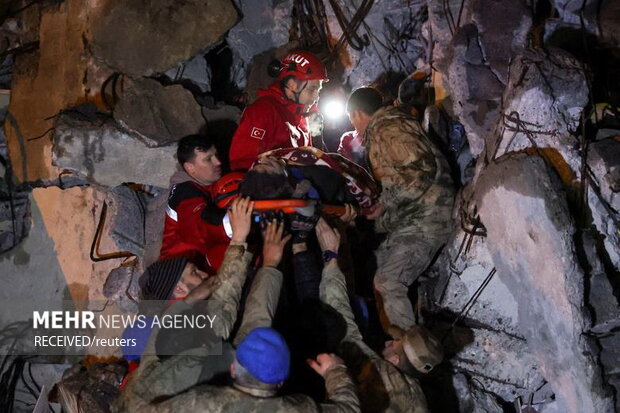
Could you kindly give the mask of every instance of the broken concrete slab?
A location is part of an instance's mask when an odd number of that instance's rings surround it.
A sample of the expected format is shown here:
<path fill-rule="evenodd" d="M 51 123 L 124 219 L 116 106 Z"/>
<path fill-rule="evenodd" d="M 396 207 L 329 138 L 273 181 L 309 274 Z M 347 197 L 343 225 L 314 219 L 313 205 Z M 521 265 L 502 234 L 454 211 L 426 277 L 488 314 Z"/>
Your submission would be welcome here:
<path fill-rule="evenodd" d="M 504 105 L 501 122 L 498 127 L 499 143 L 491 146 L 496 151 L 496 157 L 508 152 L 518 151 L 528 148 L 549 148 L 560 154 L 562 158 L 561 162 L 568 166 L 576 178 L 580 178 L 581 158 L 576 148 L 577 140 L 574 135 L 581 121 L 581 114 L 588 101 L 588 90 L 582 64 L 569 54 L 558 49 L 547 50 L 531 49 L 514 59 L 511 65 L 509 83 L 503 98 Z"/>
<path fill-rule="evenodd" d="M 620 212 L 620 136 L 613 136 L 615 137 L 596 141 L 590 144 L 588 148 L 588 166 L 594 178 L 603 198 L 614 211 Z"/>
<path fill-rule="evenodd" d="M 434 311 L 449 312 L 455 315 L 460 314 L 470 299 L 481 286 L 491 271 L 494 265 L 486 243 L 486 238 L 475 236 L 468 251 L 466 247 L 467 242 L 463 243 L 466 233 L 462 230 L 455 233 L 442 253 L 434 267 L 440 276 L 434 283 L 430 283 L 432 303 L 427 304 Z M 505 332 L 514 336 L 519 336 L 517 303 L 508 288 L 498 276 L 494 275 L 470 308 L 463 313 L 463 318 L 478 326 L 485 326 L 496 331 Z M 462 245 L 462 254 L 458 255 Z"/>
<path fill-rule="evenodd" d="M 525 0 L 501 0 L 492 2 L 477 0 L 472 6 L 472 20 L 478 29 L 480 46 L 484 59 L 488 64 L 490 69 L 497 77 L 500 82 L 505 85 L 508 81 L 509 65 L 513 57 L 521 53 L 527 42 L 528 35 L 532 26 L 531 7 Z"/>
<path fill-rule="evenodd" d="M 163 86 L 157 81 L 142 78 L 132 80 L 115 107 L 113 113 L 115 120 L 126 130 L 142 138 L 148 146 L 164 146 L 178 140 L 184 136 L 205 132 L 206 122 L 201 113 L 201 109 L 191 93 L 180 85 Z"/>
<path fill-rule="evenodd" d="M 199 54 L 191 58 L 178 64 L 164 73 L 164 74 L 171 82 L 185 85 L 185 87 L 191 90 L 195 88 L 202 93 L 210 92 L 211 88 L 211 71 L 203 54 Z M 187 87 L 189 83 L 192 87 Z"/>
<path fill-rule="evenodd" d="M 479 389 L 477 385 L 467 379 L 467 378 L 463 373 L 454 374 L 453 381 L 454 390 L 456 391 L 459 402 L 459 413 L 503 413 L 504 409 L 500 406 L 495 398 L 490 394 Z"/>
<path fill-rule="evenodd" d="M 577 261 L 573 238 L 575 231 L 560 180 L 541 158 L 520 154 L 508 156 L 489 165 L 481 174 L 476 191 L 476 200 L 482 221 L 487 230 L 489 246 L 499 276 L 509 288 L 518 304 L 519 326 L 529 349 L 546 380 L 550 382 L 566 412 L 611 411 L 613 399 L 603 386 L 596 352 L 592 341 L 582 334 L 591 326 L 584 303 L 584 274 Z"/>
<path fill-rule="evenodd" d="M 134 263 L 124 264 L 119 267 L 112 270 L 106 279 L 102 291 L 104 296 L 113 302 L 122 310 L 129 313 L 135 313 L 138 311 L 139 291 L 138 279 L 140 275 L 135 262 Z"/>
<path fill-rule="evenodd" d="M 147 195 L 143 192 L 126 185 L 121 185 L 112 189 L 107 197 L 106 202 L 108 206 L 107 219 L 110 223 L 109 230 L 109 234 L 118 246 L 119 250 L 127 251 L 137 255 L 142 255 L 144 251 L 145 239 L 145 217 L 147 206 L 149 200 Z"/>
<path fill-rule="evenodd" d="M 447 70 L 448 84 L 453 104 L 453 110 L 464 126 L 467 132 L 467 137 L 472 155 L 476 157 L 484 150 L 486 137 L 490 137 L 500 115 L 500 100 L 504 89 L 504 85 L 493 71 L 486 61 L 480 44 L 478 28 L 473 24 L 469 24 L 460 28 L 455 35 L 451 44 L 451 58 Z"/>
<path fill-rule="evenodd" d="M 458 23 L 459 27 L 471 22 L 471 2 L 464 3 L 459 0 L 450 0 L 439 2 L 427 0 L 428 15 L 428 19 L 430 23 L 430 31 L 432 34 L 432 46 L 433 65 L 442 73 L 446 73 L 450 62 L 451 44 L 455 31 L 454 23 Z"/>
<path fill-rule="evenodd" d="M 102 60 L 117 71 L 136 76 L 165 72 L 179 62 L 186 60 L 220 41 L 223 35 L 236 23 L 238 16 L 234 4 L 229 0 L 189 0 L 181 2 L 173 0 L 135 0 L 129 1 L 111 0 L 102 10 L 98 18 L 91 21 L 90 46 L 95 57 Z"/>
<path fill-rule="evenodd" d="M 237 74 L 237 78 L 246 78 L 254 56 L 287 44 L 289 40 L 289 32 L 292 22 L 293 0 L 278 1 L 246 0 L 239 3 L 244 18 L 229 31 L 226 39 L 229 46 L 233 51 L 234 70 Z M 237 82 L 237 87 L 245 88 L 245 82 Z M 265 66 L 260 69 L 266 72 Z"/>
<path fill-rule="evenodd" d="M 176 171 L 177 163 L 175 157 L 176 145 L 155 148 L 151 148 L 138 139 L 122 131 L 113 120 L 100 114 L 95 115 L 95 121 L 78 116 L 74 113 L 63 113 L 58 119 L 54 133 L 52 153 L 54 165 L 62 169 L 67 169 L 94 184 L 112 187 L 128 182 L 159 186 L 167 186 L 168 179 Z"/>
<path fill-rule="evenodd" d="M 497 395 L 506 401 L 512 401 L 518 396 L 533 393 L 545 382 L 536 360 L 530 352 L 530 348 L 525 340 L 504 333 L 486 329 L 461 327 L 457 326 L 451 332 L 443 343 L 445 352 L 449 355 L 450 363 L 455 370 L 464 373 L 482 383 L 486 391 Z"/>
<path fill-rule="evenodd" d="M 0 178 L 0 254 L 8 251 L 16 246 L 26 237 L 27 237 L 31 227 L 31 214 L 30 209 L 29 192 L 4 192 L 2 185 L 4 182 Z"/>
<path fill-rule="evenodd" d="M 343 61 L 345 65 L 345 72 L 343 76 L 352 86 L 357 87 L 375 82 L 381 74 L 391 71 L 410 74 L 417 68 L 416 63 L 420 58 L 424 59 L 427 50 L 427 45 L 422 35 L 422 27 L 427 19 L 425 0 L 414 0 L 404 3 L 398 0 L 384 0 L 381 4 L 375 3 L 366 16 L 356 31 L 360 38 L 367 39 L 368 45 L 362 46 L 361 50 L 354 49 L 347 41 L 342 49 Z M 326 13 L 328 21 L 329 32 L 333 38 L 338 39 L 342 36 L 342 29 L 331 7 L 326 7 Z M 343 10 L 347 18 L 351 19 L 357 10 L 351 7 L 345 2 L 337 2 Z"/>
<path fill-rule="evenodd" d="M 583 24 L 585 29 L 593 33 L 598 33 L 598 17 L 600 13 L 601 2 L 597 2 L 596 0 L 552 0 L 551 3 L 562 21 L 578 25 L 581 25 L 583 20 Z"/>

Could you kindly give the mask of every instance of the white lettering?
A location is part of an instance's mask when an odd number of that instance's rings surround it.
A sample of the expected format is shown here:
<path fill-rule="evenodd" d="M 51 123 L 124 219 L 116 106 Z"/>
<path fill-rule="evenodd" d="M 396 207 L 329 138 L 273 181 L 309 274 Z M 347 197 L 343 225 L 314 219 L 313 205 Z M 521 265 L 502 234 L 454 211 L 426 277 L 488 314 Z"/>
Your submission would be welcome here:
<path fill-rule="evenodd" d="M 48 328 L 49 324 L 49 312 L 47 311 L 43 311 L 41 315 L 38 311 L 34 311 L 33 314 L 33 328 L 37 329 L 36 328 L 40 325 L 43 325 L 44 328 Z"/>
<path fill-rule="evenodd" d="M 52 324 L 51 328 L 54 329 L 61 329 L 64 327 L 63 322 L 63 312 L 61 311 L 52 311 L 51 314 L 51 318 Z"/>
<path fill-rule="evenodd" d="M 95 317 L 94 313 L 90 311 L 85 311 L 87 312 L 82 312 L 82 324 L 81 328 L 86 328 L 86 326 L 91 327 L 89 328 L 95 329 L 96 328 L 93 321 Z"/>

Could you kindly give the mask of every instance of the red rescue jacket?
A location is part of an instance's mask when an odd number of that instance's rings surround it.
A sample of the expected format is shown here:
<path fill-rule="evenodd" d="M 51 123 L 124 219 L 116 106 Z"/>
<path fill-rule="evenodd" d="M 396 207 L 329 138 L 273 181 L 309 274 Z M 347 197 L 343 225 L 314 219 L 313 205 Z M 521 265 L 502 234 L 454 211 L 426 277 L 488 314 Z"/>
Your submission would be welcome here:
<path fill-rule="evenodd" d="M 306 146 L 311 146 L 312 142 L 307 123 L 304 105 L 298 104 L 288 99 L 284 94 L 276 82 L 266 89 L 259 90 L 257 93 L 259 97 L 255 102 L 245 108 L 239 126 L 233 136 L 229 153 L 230 164 L 232 170 L 247 170 L 257 158 L 259 154 L 273 149 Z"/>
<path fill-rule="evenodd" d="M 164 260 L 172 258 L 184 257 L 195 264 L 202 270 L 214 276 L 222 263 L 225 251 L 230 241 L 225 229 L 227 215 L 222 222 L 223 211 L 216 210 L 212 200 L 211 185 L 203 186 L 193 181 L 186 181 L 172 187 L 168 199 L 162 243 L 159 260 Z"/>

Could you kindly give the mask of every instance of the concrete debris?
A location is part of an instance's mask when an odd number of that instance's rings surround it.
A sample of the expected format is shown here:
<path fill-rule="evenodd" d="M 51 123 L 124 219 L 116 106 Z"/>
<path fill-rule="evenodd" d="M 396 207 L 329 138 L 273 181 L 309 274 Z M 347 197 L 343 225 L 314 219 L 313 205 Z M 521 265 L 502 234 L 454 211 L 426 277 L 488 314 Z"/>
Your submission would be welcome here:
<path fill-rule="evenodd" d="M 137 303 L 139 300 L 139 291 L 138 278 L 140 275 L 137 270 L 136 265 L 130 264 L 121 266 L 112 270 L 109 274 L 103 286 L 103 295 L 108 299 L 116 303 L 119 308 L 129 313 L 136 313 L 138 309 Z"/>
<path fill-rule="evenodd" d="M 258 89 L 264 88 L 274 82 L 275 79 L 269 76 L 267 69 L 270 62 L 274 59 L 283 57 L 290 51 L 299 47 L 298 42 L 291 42 L 274 49 L 255 55 L 249 68 L 247 73 L 243 72 L 243 79 L 234 80 L 235 84 L 244 87 L 244 93 L 247 97 L 247 102 L 253 102 L 257 97 L 256 93 Z M 234 77 L 241 75 L 241 71 L 233 71 Z"/>
<path fill-rule="evenodd" d="M 620 332 L 616 331 L 616 332 L 600 338 L 599 342 L 601 346 L 601 361 L 605 375 L 610 385 L 612 385 L 615 389 L 617 395 L 620 390 L 620 365 L 618 361 L 620 358 Z M 616 410 L 620 405 L 620 400 L 616 400 Z"/>
<path fill-rule="evenodd" d="M 9 192 L 3 179 L 0 179 L 0 254 L 9 251 L 19 244 L 24 238 L 28 236 L 31 226 L 29 192 Z"/>
<path fill-rule="evenodd" d="M 620 309 L 618 305 L 618 300 L 614 295 L 614 287 L 606 273 L 604 263 L 599 257 L 597 249 L 597 235 L 595 230 L 583 231 L 581 235 L 580 245 L 583 249 L 583 254 L 585 262 L 584 268 L 587 268 L 588 281 L 588 304 L 592 310 L 593 324 L 589 332 L 599 335 L 607 334 L 620 327 Z"/>
<path fill-rule="evenodd" d="M 223 35 L 236 23 L 238 16 L 234 4 L 229 0 L 189 0 L 181 2 L 173 0 L 134 0 L 130 1 L 112 1 L 99 18 L 92 21 L 90 45 L 95 57 L 102 60 L 117 71 L 134 76 L 144 76 L 166 71 L 180 62 L 186 60 L 220 41 Z"/>
<path fill-rule="evenodd" d="M 600 10 L 601 3 L 594 0 L 553 0 L 550 2 L 561 20 L 565 22 L 581 26 L 582 20 L 583 19 L 584 28 L 592 33 L 598 34 L 598 16 L 601 15 Z"/>
<path fill-rule="evenodd" d="M 172 82 L 182 84 L 187 88 L 191 90 L 194 89 L 203 93 L 209 92 L 211 89 L 211 71 L 203 54 L 199 54 L 186 61 L 182 62 L 165 72 L 164 75 Z"/>
<path fill-rule="evenodd" d="M 99 114 L 86 118 L 74 112 L 60 114 L 54 133 L 52 153 L 52 163 L 59 168 L 70 170 L 91 183 L 111 187 L 127 182 L 132 182 L 158 186 L 167 186 L 168 178 L 176 171 L 175 145 L 155 148 L 151 148 L 139 140 L 123 131 L 109 117 Z"/>
<path fill-rule="evenodd" d="M 176 141 L 184 136 L 204 132 L 206 127 L 206 122 L 201 113 L 200 107 L 193 97 L 191 93 L 180 85 L 163 86 L 156 81 L 148 79 L 134 79 L 114 109 L 114 118 L 124 128 L 143 139 L 148 146 L 163 146 Z"/>
<path fill-rule="evenodd" d="M 227 33 L 227 43 L 234 53 L 234 66 L 233 70 L 236 74 L 236 85 L 240 88 L 244 88 L 250 64 L 255 56 L 262 53 L 287 44 L 289 40 L 289 31 L 291 27 L 293 4 L 292 0 L 277 1 L 251 0 L 244 0 L 238 3 L 244 18 Z M 261 69 L 265 71 L 265 65 Z"/>
<path fill-rule="evenodd" d="M 520 54 L 527 43 L 527 38 L 532 26 L 531 6 L 524 0 L 502 0 L 493 2 L 490 7 L 488 1 L 478 0 L 473 2 L 472 9 L 472 20 L 478 29 L 479 43 L 485 61 L 501 83 L 505 85 L 508 81 L 509 65 L 514 56 Z M 499 14 L 498 10 L 503 10 Z"/>
<path fill-rule="evenodd" d="M 475 25 L 469 24 L 461 28 L 455 35 L 452 44 L 452 58 L 448 67 L 448 81 L 451 92 L 454 113 L 459 117 L 467 132 L 467 136 L 472 154 L 476 157 L 483 151 L 485 144 L 485 137 L 490 136 L 500 113 L 500 100 L 504 87 L 502 83 L 485 60 L 478 36 L 478 30 Z"/>
<path fill-rule="evenodd" d="M 144 251 L 145 239 L 145 217 L 147 205 L 149 198 L 144 192 L 126 185 L 121 185 L 112 189 L 106 202 L 108 206 L 109 233 L 118 246 L 120 250 L 131 252 L 136 255 L 142 255 Z"/>
<path fill-rule="evenodd" d="M 617 46 L 620 45 L 620 29 L 617 23 L 620 19 L 620 4 L 616 1 L 607 1 L 602 3 L 600 12 L 597 15 L 599 27 L 599 34 L 606 40 Z"/>
<path fill-rule="evenodd" d="M 568 165 L 577 179 L 580 177 L 581 158 L 576 149 L 577 140 L 573 135 L 579 126 L 582 111 L 588 100 L 588 90 L 582 65 L 570 55 L 557 49 L 546 51 L 536 49 L 527 51 L 513 61 L 510 71 L 510 81 L 503 98 L 504 106 L 499 135 L 500 140 L 496 156 L 509 152 L 522 150 L 526 148 L 550 148 L 561 155 L 564 163 Z"/>
<path fill-rule="evenodd" d="M 360 38 L 367 39 L 368 44 L 360 50 L 355 49 L 345 42 L 343 49 L 350 63 L 347 67 L 344 76 L 352 86 L 357 87 L 371 83 L 384 73 L 390 71 L 410 74 L 417 68 L 416 61 L 420 58 L 425 59 L 427 44 L 421 34 L 423 25 L 426 20 L 426 2 L 422 0 L 414 0 L 403 3 L 397 0 L 389 0 L 375 3 L 366 16 L 357 31 Z M 343 32 L 331 7 L 326 7 L 326 13 L 328 20 L 329 32 L 333 38 L 339 39 Z M 351 7 L 349 2 L 337 1 L 348 19 L 352 18 L 357 11 L 356 7 Z"/>
<path fill-rule="evenodd" d="M 603 200 L 607 202 L 610 207 L 617 212 L 620 212 L 620 133 L 612 138 L 596 141 L 589 145 L 588 152 L 588 166 L 596 185 L 599 189 Z"/>
<path fill-rule="evenodd" d="M 453 376 L 453 385 L 459 401 L 459 413 L 503 413 L 504 411 L 502 407 L 501 407 L 494 396 L 479 389 L 474 383 L 470 382 L 464 374 L 458 373 Z"/>
<path fill-rule="evenodd" d="M 465 373 L 483 384 L 485 391 L 493 393 L 505 400 L 512 400 L 517 396 L 535 392 L 543 383 L 544 379 L 535 359 L 531 354 L 530 349 L 526 341 L 503 333 L 485 329 L 459 327 L 455 327 L 443 343 L 445 352 L 450 355 L 450 363 L 456 371 Z"/>
<path fill-rule="evenodd" d="M 428 305 L 433 309 L 443 312 L 449 312 L 455 315 L 459 314 L 493 268 L 493 262 L 487 246 L 486 238 L 475 236 L 468 252 L 466 247 L 469 237 L 462 243 L 467 234 L 462 231 L 456 231 L 433 268 L 440 276 L 435 282 L 429 283 L 429 290 L 431 301 Z M 494 276 L 471 307 L 464 315 L 464 319 L 473 321 L 478 326 L 482 325 L 499 332 L 503 332 L 515 336 L 519 336 L 517 304 L 511 292 L 499 277 Z M 463 246 L 461 253 L 457 258 L 461 245 Z"/>
<path fill-rule="evenodd" d="M 519 327 L 530 351 L 546 380 L 550 382 L 566 412 L 612 411 L 612 397 L 604 390 L 594 344 L 582 334 L 589 328 L 589 321 L 585 314 L 583 273 L 577 261 L 573 240 L 575 230 L 559 180 L 541 158 L 522 155 L 506 156 L 486 168 L 478 180 L 477 203 L 482 221 L 488 231 L 488 245 L 499 276 L 512 292 L 518 304 Z"/>
<path fill-rule="evenodd" d="M 76 364 L 65 372 L 62 379 L 58 385 L 58 390 L 59 398 L 64 411 L 86 411 L 94 413 L 102 413 L 110 411 L 110 404 L 120 393 L 118 386 L 125 374 L 127 369 L 119 362 L 115 363 L 97 364 L 88 369 L 80 364 Z"/>
<path fill-rule="evenodd" d="M 615 271 L 620 271 L 620 142 L 617 136 L 591 143 L 588 152 L 588 167 L 589 173 L 587 199 L 593 224 L 601 235 L 606 254 Z"/>
<path fill-rule="evenodd" d="M 13 59 L 12 55 L 8 55 L 0 58 L 0 89 L 10 89 L 13 67 Z"/>

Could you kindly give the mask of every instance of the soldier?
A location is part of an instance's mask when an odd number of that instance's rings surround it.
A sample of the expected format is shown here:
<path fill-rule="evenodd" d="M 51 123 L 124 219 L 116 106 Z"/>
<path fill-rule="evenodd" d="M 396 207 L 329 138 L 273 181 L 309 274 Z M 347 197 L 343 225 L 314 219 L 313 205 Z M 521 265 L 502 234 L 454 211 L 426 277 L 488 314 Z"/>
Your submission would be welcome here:
<path fill-rule="evenodd" d="M 378 270 L 374 278 L 374 287 L 377 295 L 381 321 L 386 332 L 395 334 L 393 327 L 407 330 L 416 324 L 411 304 L 407 294 L 408 288 L 428 266 L 439 249 L 446 241 L 451 229 L 451 215 L 455 192 L 446 159 L 425 134 L 419 122 L 414 118 L 395 107 L 376 108 L 368 105 L 368 101 L 376 101 L 379 93 L 371 88 L 359 88 L 352 93 L 347 102 L 347 112 L 352 124 L 364 135 L 364 142 L 368 155 L 370 167 L 375 178 L 382 185 L 382 193 L 369 218 L 375 220 L 375 231 L 387 233 L 387 237 L 380 245 L 376 252 Z"/>
<path fill-rule="evenodd" d="M 280 335 L 269 327 L 277 305 L 282 281 L 282 274 L 277 268 L 282 257 L 284 247 L 291 236 L 283 236 L 284 226 L 274 221 L 268 225 L 264 236 L 263 265 L 253 281 L 247 301 L 243 321 L 235 338 L 236 351 L 231 352 L 232 358 L 229 363 L 230 374 L 233 379 L 233 386 L 197 385 L 206 382 L 217 374 L 222 373 L 221 369 L 213 368 L 212 363 L 222 364 L 223 357 L 207 357 L 210 349 L 204 346 L 185 350 L 182 354 L 168 358 L 153 356 L 143 361 L 137 373 L 130 381 L 114 407 L 115 411 L 175 412 L 182 411 L 200 411 L 217 412 L 263 410 L 272 412 L 359 411 L 359 404 L 352 381 L 347 372 L 343 362 L 333 354 L 320 354 L 312 364 L 314 370 L 325 378 L 327 396 L 330 402 L 319 406 L 309 397 L 301 394 L 278 397 L 276 393 L 288 375 L 290 359 L 288 347 Z M 169 314 L 177 313 L 180 309 L 209 297 L 210 311 L 216 311 L 220 305 L 228 306 L 228 310 L 218 312 L 226 319 L 223 326 L 231 326 L 236 318 L 236 310 L 246 272 L 236 263 L 242 256 L 233 257 L 231 250 L 245 247 L 231 244 L 227 252 L 218 277 L 206 280 L 193 290 L 185 299 L 174 304 L 169 310 Z M 162 341 L 159 331 L 155 331 L 149 343 L 150 352 L 156 352 L 158 343 Z M 230 331 L 227 327 L 213 331 L 222 338 L 228 338 Z M 249 224 L 251 208 L 247 207 L 250 213 L 243 214 Z M 214 279 L 220 279 L 215 285 Z"/>
<path fill-rule="evenodd" d="M 339 312 L 346 321 L 347 329 L 340 346 L 341 354 L 354 378 L 360 399 L 361 411 L 366 412 L 375 412 L 382 411 L 424 413 L 428 411 L 425 397 L 416 379 L 412 375 L 429 372 L 442 360 L 443 354 L 439 341 L 421 326 L 414 326 L 399 338 L 386 342 L 382 358 L 366 345 L 355 322 L 348 298 L 345 278 L 337 263 L 340 235 L 321 218 L 316 225 L 317 237 L 325 258 L 320 289 L 320 299 Z"/>

